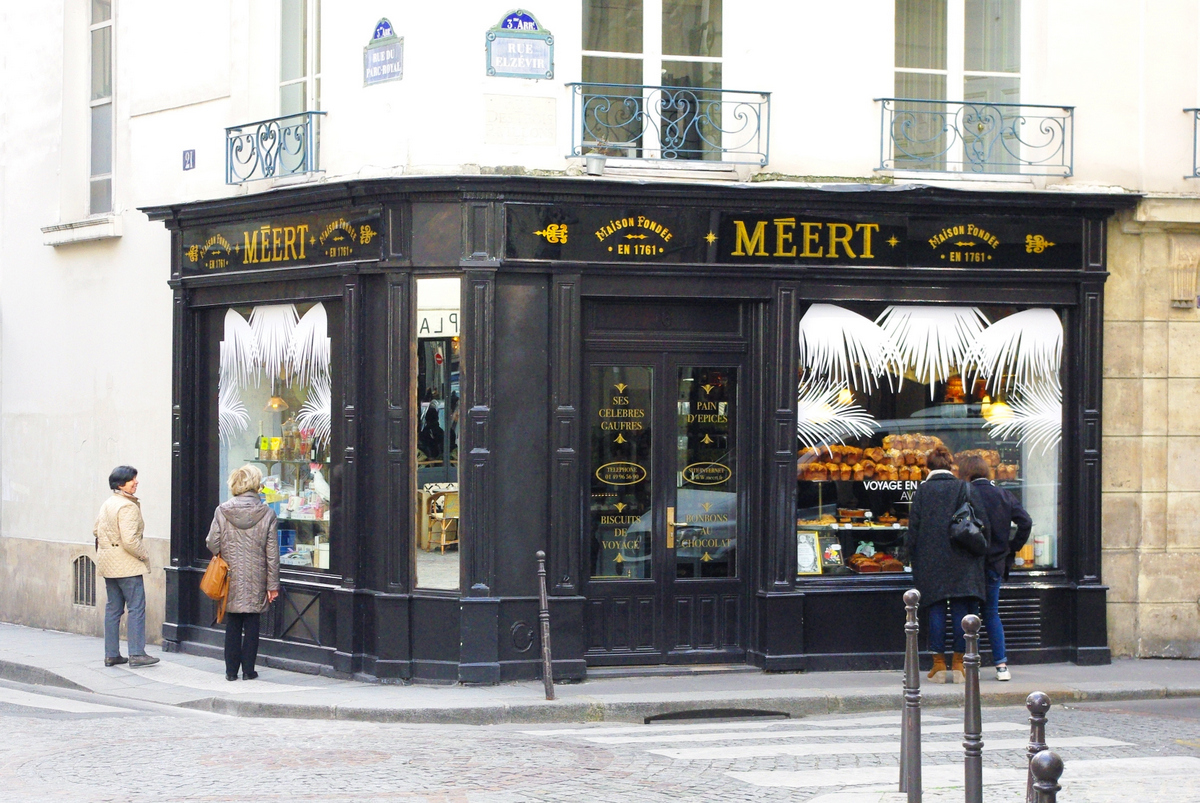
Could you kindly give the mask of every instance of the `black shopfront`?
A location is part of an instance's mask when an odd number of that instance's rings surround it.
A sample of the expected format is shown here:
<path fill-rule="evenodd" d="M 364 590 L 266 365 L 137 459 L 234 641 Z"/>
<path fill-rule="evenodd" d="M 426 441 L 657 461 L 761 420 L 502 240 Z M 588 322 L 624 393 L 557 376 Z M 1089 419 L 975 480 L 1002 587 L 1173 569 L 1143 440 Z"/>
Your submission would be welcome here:
<path fill-rule="evenodd" d="M 1106 221 L 1129 199 L 1085 194 L 968 192 L 919 187 L 639 184 L 587 179 L 478 176 L 355 181 L 144 210 L 171 230 L 174 313 L 172 535 L 163 639 L 168 648 L 218 655 L 222 637 L 213 605 L 197 588 L 209 556 L 202 543 L 229 470 L 249 461 L 263 469 L 263 496 L 279 515 L 284 593 L 264 620 L 262 653 L 267 664 L 379 678 L 488 683 L 539 676 L 536 551 L 546 551 L 556 677 L 582 679 L 590 666 L 747 663 L 773 671 L 896 667 L 902 663 L 905 503 L 923 476 L 923 451 L 936 442 L 982 457 L 1035 515 L 1035 535 L 1000 597 L 1012 662 L 1108 662 L 1105 589 L 1100 576 L 1101 363 Z"/>

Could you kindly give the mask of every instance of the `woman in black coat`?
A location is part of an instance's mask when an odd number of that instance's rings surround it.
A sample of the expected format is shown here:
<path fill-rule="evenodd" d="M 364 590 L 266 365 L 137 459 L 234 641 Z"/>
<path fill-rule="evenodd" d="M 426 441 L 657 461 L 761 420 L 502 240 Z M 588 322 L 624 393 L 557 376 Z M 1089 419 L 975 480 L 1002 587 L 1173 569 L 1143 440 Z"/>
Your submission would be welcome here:
<path fill-rule="evenodd" d="M 911 562 L 914 582 L 921 595 L 921 606 L 930 608 L 929 631 L 929 649 L 934 653 L 933 666 L 928 677 L 944 681 L 945 663 L 945 619 L 947 607 L 951 610 L 954 637 L 952 669 L 955 682 L 961 682 L 965 647 L 962 620 L 969 612 L 978 614 L 980 603 L 987 597 L 983 556 L 974 556 L 952 545 L 949 539 L 949 522 L 967 494 L 977 510 L 982 510 L 969 485 L 955 477 L 952 471 L 953 457 L 946 447 L 940 445 L 928 453 L 927 465 L 930 470 L 928 478 L 917 490 L 912 500 L 906 543 Z"/>

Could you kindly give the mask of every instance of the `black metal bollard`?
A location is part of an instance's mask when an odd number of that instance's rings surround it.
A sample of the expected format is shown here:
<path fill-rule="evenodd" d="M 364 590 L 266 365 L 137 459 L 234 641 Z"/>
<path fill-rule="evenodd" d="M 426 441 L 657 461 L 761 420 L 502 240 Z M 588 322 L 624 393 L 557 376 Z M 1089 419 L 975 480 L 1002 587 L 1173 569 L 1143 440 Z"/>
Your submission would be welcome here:
<path fill-rule="evenodd" d="M 1058 783 L 1064 769 L 1063 761 L 1057 754 L 1046 749 L 1037 753 L 1030 762 L 1030 768 L 1035 780 L 1033 787 L 1034 791 L 1034 803 L 1056 803 L 1056 796 L 1061 787 Z"/>
<path fill-rule="evenodd" d="M 921 803 L 922 789 L 921 758 L 921 704 L 918 636 L 919 632 L 918 611 L 920 593 L 915 589 L 911 589 L 903 595 L 906 611 L 905 637 L 906 641 L 904 679 L 904 707 L 902 712 L 901 757 L 899 792 L 907 792 L 908 803 Z"/>
<path fill-rule="evenodd" d="M 538 562 L 539 594 L 539 614 L 545 694 L 547 700 L 554 700 L 555 696 L 553 683 L 550 635 L 550 623 L 546 580 L 545 553 L 539 550 L 535 555 Z"/>
<path fill-rule="evenodd" d="M 1036 755 L 1048 749 L 1045 738 L 1046 715 L 1051 706 L 1051 702 L 1047 694 L 1036 690 L 1028 696 L 1026 706 L 1030 714 L 1030 739 L 1027 749 L 1027 757 L 1028 765 L 1026 799 L 1027 803 L 1035 803 L 1033 760 Z"/>
<path fill-rule="evenodd" d="M 963 660 L 965 679 L 964 748 L 965 796 L 966 803 L 982 803 L 982 751 L 983 747 L 979 674 L 981 659 L 978 652 L 980 617 L 970 613 L 962 621 L 966 643 L 966 652 Z"/>

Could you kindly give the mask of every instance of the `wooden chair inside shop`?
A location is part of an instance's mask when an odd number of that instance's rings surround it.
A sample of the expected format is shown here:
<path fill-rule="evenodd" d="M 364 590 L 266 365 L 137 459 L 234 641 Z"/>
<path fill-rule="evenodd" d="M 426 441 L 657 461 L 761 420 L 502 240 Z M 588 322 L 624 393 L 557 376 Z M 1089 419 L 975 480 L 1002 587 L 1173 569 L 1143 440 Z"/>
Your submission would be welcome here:
<path fill-rule="evenodd" d="M 448 491 L 434 494 L 430 497 L 428 515 L 429 520 L 430 550 L 437 545 L 443 555 L 447 546 L 458 544 L 459 497 L 458 491 Z"/>

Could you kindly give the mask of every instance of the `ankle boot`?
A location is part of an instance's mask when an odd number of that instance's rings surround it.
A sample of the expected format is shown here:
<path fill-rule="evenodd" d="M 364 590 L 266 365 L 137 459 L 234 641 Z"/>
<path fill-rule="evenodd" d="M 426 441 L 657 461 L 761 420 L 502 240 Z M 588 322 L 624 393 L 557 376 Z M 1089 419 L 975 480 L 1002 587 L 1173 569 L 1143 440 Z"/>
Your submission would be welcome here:
<path fill-rule="evenodd" d="M 934 654 L 932 667 L 927 677 L 937 682 L 944 682 L 947 667 L 944 654 Z"/>
<path fill-rule="evenodd" d="M 964 653 L 953 653 L 951 668 L 953 679 L 952 683 L 963 683 L 965 680 L 965 674 L 963 662 Z"/>

